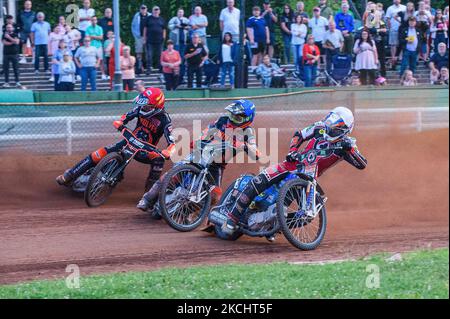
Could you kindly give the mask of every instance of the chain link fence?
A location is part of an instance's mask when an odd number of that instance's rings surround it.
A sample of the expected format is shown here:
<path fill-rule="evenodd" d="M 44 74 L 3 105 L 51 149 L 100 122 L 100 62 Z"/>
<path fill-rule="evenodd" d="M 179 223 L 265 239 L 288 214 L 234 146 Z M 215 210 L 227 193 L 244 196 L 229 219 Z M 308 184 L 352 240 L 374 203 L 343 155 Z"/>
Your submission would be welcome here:
<path fill-rule="evenodd" d="M 70 154 L 87 152 L 115 141 L 121 137 L 112 126 L 112 122 L 131 109 L 133 105 L 127 101 L 56 104 L 52 103 L 12 105 L 8 104 L 0 105 L 0 151 L 14 150 L 50 154 Z M 346 90 L 318 90 L 253 97 L 249 97 L 257 106 L 257 115 L 255 121 L 255 128 L 275 129 L 279 134 L 292 134 L 296 129 L 304 127 L 323 118 L 330 109 L 339 105 L 344 105 L 354 110 L 357 123 L 357 129 L 366 130 L 385 129 L 391 127 L 413 130 L 421 130 L 435 128 L 444 128 L 449 126 L 449 116 L 448 107 L 433 107 L 420 102 L 411 107 L 407 104 L 388 105 L 381 97 L 373 99 L 371 95 L 365 99 L 357 92 Z M 219 98 L 205 99 L 168 99 L 166 105 L 172 119 L 174 128 L 187 130 L 192 133 L 194 120 L 198 120 L 197 125 L 204 127 L 223 113 L 224 107 L 237 98 Z M 402 101 L 407 101 L 408 97 L 404 96 Z M 128 125 L 133 128 L 134 123 Z"/>

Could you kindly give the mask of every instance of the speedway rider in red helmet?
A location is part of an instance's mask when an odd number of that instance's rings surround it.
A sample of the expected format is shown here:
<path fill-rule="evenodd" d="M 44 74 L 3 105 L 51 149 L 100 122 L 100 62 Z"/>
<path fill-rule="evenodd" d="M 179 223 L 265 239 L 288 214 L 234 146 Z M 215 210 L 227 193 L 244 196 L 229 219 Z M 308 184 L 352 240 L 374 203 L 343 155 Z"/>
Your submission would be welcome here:
<path fill-rule="evenodd" d="M 230 203 L 234 203 L 232 207 L 227 208 L 228 217 L 227 222 L 223 224 L 222 231 L 229 235 L 233 234 L 237 229 L 241 213 L 248 207 L 255 197 L 273 185 L 278 183 L 293 171 L 297 171 L 297 166 L 302 155 L 313 149 L 327 149 L 334 145 L 337 148 L 331 152 L 329 156 L 319 161 L 318 166 L 318 176 L 322 175 L 325 171 L 334 165 L 343 160 L 349 163 L 358 169 L 365 169 L 367 165 L 367 161 L 358 150 L 355 139 L 348 136 L 352 131 L 354 126 L 354 117 L 352 111 L 345 107 L 336 107 L 327 115 L 323 121 L 319 121 L 308 127 L 296 132 L 291 141 L 289 153 L 285 161 L 265 169 L 248 184 L 242 192 L 234 195 L 235 198 L 230 200 Z M 307 144 L 302 148 L 303 142 Z"/>
<path fill-rule="evenodd" d="M 172 134 L 172 127 L 171 120 L 165 109 L 165 97 L 163 92 L 158 88 L 146 88 L 144 82 L 140 80 L 136 82 L 135 88 L 140 94 L 134 99 L 135 108 L 121 117 L 120 121 L 114 121 L 114 127 L 119 128 L 137 117 L 137 122 L 136 127 L 133 132 L 137 138 L 156 146 L 163 135 L 168 143 L 168 148 L 162 151 L 164 158 L 155 153 L 145 154 L 139 154 L 136 158 L 138 161 L 152 165 L 145 186 L 146 190 L 150 189 L 155 182 L 159 179 L 163 168 L 165 159 L 169 159 L 171 155 L 175 150 L 175 143 Z M 57 183 L 64 186 L 69 186 L 75 180 L 97 164 L 103 158 L 109 153 L 120 151 L 126 144 L 126 140 L 122 140 L 117 143 L 109 146 L 98 149 L 86 157 L 72 168 L 56 178 Z"/>

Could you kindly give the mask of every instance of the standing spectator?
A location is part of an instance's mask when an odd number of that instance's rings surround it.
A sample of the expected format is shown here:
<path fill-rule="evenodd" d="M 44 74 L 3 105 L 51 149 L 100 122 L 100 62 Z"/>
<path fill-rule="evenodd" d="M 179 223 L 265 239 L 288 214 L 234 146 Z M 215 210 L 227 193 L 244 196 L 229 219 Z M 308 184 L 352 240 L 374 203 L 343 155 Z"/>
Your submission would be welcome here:
<path fill-rule="evenodd" d="M 341 51 L 344 43 L 344 38 L 340 30 L 336 29 L 336 25 L 334 21 L 330 21 L 329 25 L 329 29 L 324 36 L 322 45 L 325 50 L 326 58 L 326 69 L 328 73 L 331 73 L 332 67 L 332 63 L 333 57 Z"/>
<path fill-rule="evenodd" d="M 334 13 L 331 7 L 328 6 L 328 0 L 319 0 L 319 7 L 321 10 L 321 16 L 327 19 L 328 20 L 334 16 Z"/>
<path fill-rule="evenodd" d="M 113 84 L 115 73 L 115 50 L 114 41 L 115 37 L 114 35 L 110 44 L 106 49 L 106 50 L 110 52 L 110 56 L 108 68 L 109 68 L 109 74 L 110 87 L 111 91 L 113 88 Z M 120 42 L 119 49 L 119 58 L 123 56 L 123 50 L 125 46 L 120 39 L 119 44 Z"/>
<path fill-rule="evenodd" d="M 269 34 L 268 53 L 271 58 L 273 57 L 274 52 L 275 40 L 276 42 L 275 35 L 275 26 L 278 22 L 278 18 L 272 7 L 271 8 L 270 0 L 264 0 L 263 5 L 264 10 L 260 16 L 264 19 L 269 30 Z"/>
<path fill-rule="evenodd" d="M 397 62 L 398 61 L 397 56 L 399 53 L 399 31 L 401 24 L 401 18 L 399 14 L 401 12 L 406 12 L 406 6 L 402 5 L 400 0 L 393 0 L 393 4 L 387 10 L 386 14 L 387 24 L 389 31 L 389 44 L 391 51 L 391 64 L 392 70 L 395 70 Z"/>
<path fill-rule="evenodd" d="M 90 82 L 91 88 L 92 91 L 96 91 L 96 81 L 97 69 L 99 66 L 101 61 L 98 49 L 92 46 L 91 45 L 91 40 L 89 36 L 85 36 L 83 41 L 84 45 L 78 49 L 75 55 L 75 61 L 80 69 L 81 75 L 81 91 L 86 91 L 88 82 Z"/>
<path fill-rule="evenodd" d="M 220 52 L 219 53 L 219 61 L 221 69 L 221 86 L 225 86 L 225 81 L 227 73 L 229 76 L 230 86 L 233 87 L 235 82 L 235 67 L 237 56 L 237 45 L 233 41 L 233 37 L 231 33 L 227 32 L 224 36 Z"/>
<path fill-rule="evenodd" d="M 385 21 L 385 18 L 386 12 L 385 12 L 383 3 L 380 3 L 380 2 L 376 4 L 377 10 L 379 13 L 382 21 Z"/>
<path fill-rule="evenodd" d="M 207 52 L 205 48 L 201 42 L 200 36 L 197 32 L 192 35 L 192 43 L 187 45 L 185 54 L 185 58 L 187 62 L 188 70 L 188 88 L 193 88 L 193 78 L 195 74 L 196 80 L 196 87 L 200 88 L 202 84 L 202 68 L 207 57 Z"/>
<path fill-rule="evenodd" d="M 2 27 L 2 32 L 5 33 L 7 24 L 11 24 L 13 26 L 14 32 L 14 33 L 19 34 L 20 30 L 20 29 L 16 23 L 14 23 L 14 17 L 10 15 L 6 15 L 5 18 L 5 22 L 3 26 Z"/>
<path fill-rule="evenodd" d="M 161 56 L 161 64 L 163 68 L 163 73 L 165 81 L 166 86 L 166 90 L 170 91 L 171 90 L 176 90 L 179 83 L 180 70 L 180 66 L 182 62 L 182 60 L 179 52 L 174 49 L 174 44 L 172 40 L 167 40 L 167 50 L 164 51 Z"/>
<path fill-rule="evenodd" d="M 109 67 L 111 55 L 111 50 L 114 44 L 114 32 L 112 31 L 108 31 L 107 36 L 107 40 L 104 41 L 103 46 L 103 54 L 104 58 L 103 61 L 104 69 L 107 74 L 107 79 L 110 80 L 109 71 Z"/>
<path fill-rule="evenodd" d="M 51 56 L 53 55 L 56 50 L 58 50 L 60 41 L 62 40 L 64 36 L 63 35 L 59 33 L 59 26 L 55 26 L 49 36 L 48 51 L 48 55 Z"/>
<path fill-rule="evenodd" d="M 134 56 L 131 56 L 131 48 L 128 46 L 124 46 L 123 51 L 123 55 L 120 59 L 120 66 L 122 73 L 123 87 L 126 92 L 133 91 L 134 87 L 135 77 L 135 66 L 136 60 Z"/>
<path fill-rule="evenodd" d="M 56 32 L 61 35 L 64 36 L 66 33 L 66 20 L 64 16 L 60 16 L 58 19 L 58 24 L 57 26 L 58 30 Z"/>
<path fill-rule="evenodd" d="M 19 81 L 19 74 L 18 65 L 20 49 L 20 39 L 17 33 L 15 33 L 13 24 L 7 24 L 6 27 L 6 32 L 2 35 L 3 51 L 3 69 L 5 77 L 5 84 L 2 86 L 5 88 L 10 88 L 9 79 L 9 73 L 10 65 L 11 63 L 14 72 L 16 87 L 21 87 L 21 83 Z"/>
<path fill-rule="evenodd" d="M 52 59 L 52 76 L 54 83 L 54 87 L 55 91 L 58 91 L 59 89 L 60 66 L 60 63 L 63 59 L 64 53 L 68 51 L 67 48 L 66 42 L 64 40 L 60 40 L 58 47 L 58 48 L 54 53 Z"/>
<path fill-rule="evenodd" d="M 66 24 L 66 34 L 64 37 L 65 42 L 67 43 L 67 47 L 72 53 L 72 57 L 75 56 L 76 52 L 78 49 L 80 45 L 81 36 L 81 32 L 74 28 L 73 30 L 70 24 Z M 77 80 L 81 80 L 79 67 L 74 63 L 76 68 L 76 74 Z"/>
<path fill-rule="evenodd" d="M 181 7 L 177 12 L 177 16 L 173 17 L 168 23 L 168 27 L 170 31 L 169 38 L 174 44 L 174 49 L 184 56 L 184 53 L 188 38 L 189 23 L 189 19 L 184 16 L 184 11 Z"/>
<path fill-rule="evenodd" d="M 107 39 L 107 35 L 109 31 L 114 32 L 114 26 L 113 17 L 112 19 L 113 12 L 111 8 L 106 8 L 104 12 L 104 17 L 102 18 L 98 21 L 98 25 L 102 28 L 104 37 L 103 41 L 104 40 L 105 42 Z"/>
<path fill-rule="evenodd" d="M 317 70 L 320 58 L 320 50 L 315 44 L 315 40 L 313 35 L 309 35 L 306 43 L 303 48 L 303 59 L 305 83 L 305 87 L 313 87 L 316 79 L 317 74 Z"/>
<path fill-rule="evenodd" d="M 349 12 L 349 7 L 348 3 L 344 2 L 341 7 L 343 12 L 340 12 L 336 15 L 335 20 L 336 26 L 338 30 L 340 30 L 344 38 L 344 46 L 343 51 L 347 54 L 352 54 L 352 51 L 354 43 L 354 34 L 353 36 L 354 28 L 354 20 L 352 16 Z"/>
<path fill-rule="evenodd" d="M 305 5 L 303 1 L 298 1 L 296 5 L 296 10 L 295 15 L 301 15 L 305 24 L 308 25 L 309 21 L 309 16 L 307 12 L 305 10 Z"/>
<path fill-rule="evenodd" d="M 24 9 L 18 15 L 17 20 L 17 24 L 20 30 L 20 37 L 22 45 L 22 56 L 19 62 L 21 64 L 27 63 L 25 57 L 27 49 L 27 43 L 29 39 L 31 43 L 31 28 L 32 24 L 36 21 L 36 13 L 32 9 L 32 1 L 28 0 L 24 2 Z"/>
<path fill-rule="evenodd" d="M 103 34 L 103 30 L 98 24 L 98 19 L 95 15 L 91 19 L 91 24 L 86 30 L 85 34 L 90 37 L 91 41 L 91 46 L 95 47 L 98 51 L 98 55 L 100 58 L 100 68 L 102 76 L 102 80 L 107 80 L 108 78 L 105 70 L 103 62 L 102 64 L 103 58 L 103 40 L 104 36 Z"/>
<path fill-rule="evenodd" d="M 285 73 L 276 63 L 272 63 L 270 56 L 266 54 L 263 58 L 263 62 L 259 65 L 257 69 L 255 70 L 257 75 L 261 77 L 262 83 L 263 88 L 275 87 L 286 87 L 285 78 Z"/>
<path fill-rule="evenodd" d="M 405 12 L 399 12 L 399 17 L 401 17 L 401 24 L 399 29 L 409 28 L 408 27 L 408 22 L 409 18 L 414 16 L 416 15 L 415 4 L 411 1 L 406 4 L 406 8 Z"/>
<path fill-rule="evenodd" d="M 323 50 L 322 43 L 326 34 L 328 26 L 329 26 L 329 21 L 325 18 L 321 16 L 321 10 L 318 6 L 313 9 L 313 16 L 309 21 L 309 26 L 311 29 L 316 42 L 315 41 L 316 47 L 317 45 L 322 53 Z"/>
<path fill-rule="evenodd" d="M 59 65 L 59 76 L 58 91 L 74 91 L 75 83 L 75 77 L 76 69 L 74 61 L 73 63 L 71 52 L 67 49 L 63 54 L 63 58 Z"/>
<path fill-rule="evenodd" d="M 438 47 L 440 43 L 448 43 L 448 27 L 443 15 L 442 10 L 438 9 L 437 11 L 436 9 L 436 15 L 431 27 L 430 31 L 432 32 L 432 36 L 434 49 L 434 53 L 438 53 Z"/>
<path fill-rule="evenodd" d="M 295 23 L 291 24 L 292 41 L 292 45 L 294 53 L 294 60 L 296 71 L 299 72 L 301 68 L 302 63 L 303 49 L 303 44 L 304 46 L 308 30 L 306 25 L 303 22 L 303 15 L 297 14 L 295 18 Z"/>
<path fill-rule="evenodd" d="M 147 17 L 146 22 L 143 33 L 144 43 L 146 44 L 147 56 L 147 69 L 146 73 L 148 76 L 151 72 L 153 65 L 161 72 L 162 71 L 161 67 L 160 62 L 161 53 L 163 48 L 163 44 L 166 38 L 166 25 L 164 19 L 160 15 L 160 9 L 158 6 L 154 6 L 152 10 L 152 15 Z"/>
<path fill-rule="evenodd" d="M 410 70 L 406 70 L 401 80 L 401 85 L 404 86 L 417 86 L 417 80 L 414 76 L 413 72 Z"/>
<path fill-rule="evenodd" d="M 262 58 L 266 51 L 266 46 L 270 44 L 270 32 L 265 20 L 261 16 L 261 10 L 258 6 L 254 6 L 252 11 L 254 15 L 248 19 L 246 23 L 246 29 L 249 42 L 252 53 L 252 66 L 256 66 L 260 64 L 262 60 Z"/>
<path fill-rule="evenodd" d="M 35 61 L 34 66 L 36 75 L 39 73 L 39 67 L 40 57 L 42 56 L 44 60 L 44 71 L 48 74 L 49 62 L 48 51 L 49 35 L 51 31 L 51 27 L 49 23 L 45 21 L 45 17 L 44 13 L 40 12 L 37 15 L 37 22 L 33 23 L 31 29 L 31 40 L 32 46 L 35 50 L 35 55 L 34 57 Z"/>
<path fill-rule="evenodd" d="M 80 32 L 83 40 L 86 34 L 86 30 L 91 24 L 91 18 L 96 15 L 95 14 L 95 10 L 91 7 L 91 1 L 89 0 L 84 0 L 83 3 L 83 8 L 78 9 L 78 16 L 79 22 L 78 29 Z"/>
<path fill-rule="evenodd" d="M 363 18 L 363 24 L 365 28 L 370 30 L 371 29 L 377 28 L 380 26 L 381 20 L 381 14 L 377 9 L 376 3 L 370 2 L 367 5 L 366 10 L 363 15 L 362 20 Z"/>
<path fill-rule="evenodd" d="M 402 76 L 405 70 L 408 69 L 415 73 L 417 64 L 418 53 L 419 49 L 419 42 L 420 32 L 416 28 L 416 18 L 412 16 L 409 20 L 409 25 L 408 29 L 402 30 L 399 36 L 400 45 L 403 51 L 403 56 L 400 73 L 400 76 Z"/>
<path fill-rule="evenodd" d="M 370 35 L 368 30 L 364 29 L 361 34 L 361 38 L 357 40 L 354 46 L 354 52 L 356 55 L 355 71 L 359 71 L 360 80 L 362 85 L 374 85 L 378 61 L 378 55 L 376 46 L 375 41 L 373 41 Z"/>
<path fill-rule="evenodd" d="M 198 34 L 200 38 L 201 42 L 206 50 L 207 50 L 206 29 L 208 25 L 208 20 L 206 16 L 202 14 L 202 9 L 199 5 L 194 8 L 194 14 L 190 16 L 189 21 L 190 19 L 190 24 L 192 32 Z"/>
<path fill-rule="evenodd" d="M 424 62 L 428 62 L 429 52 L 428 37 L 430 33 L 430 29 L 433 19 L 431 12 L 427 10 L 424 0 L 419 3 L 419 9 L 416 13 L 416 22 L 417 20 L 416 28 L 419 32 L 420 35 L 419 40 L 419 56 Z"/>
<path fill-rule="evenodd" d="M 290 5 L 285 3 L 283 13 L 280 19 L 280 25 L 282 33 L 283 38 L 284 52 L 284 58 L 286 63 L 289 64 L 291 60 L 291 43 L 292 39 L 291 26 L 294 21 L 294 13 Z"/>
<path fill-rule="evenodd" d="M 146 20 L 150 15 L 147 6 L 143 4 L 140 6 L 140 10 L 135 15 L 132 21 L 132 33 L 135 40 L 135 50 L 137 62 L 136 73 L 140 75 L 143 71 L 144 40 L 143 35 L 144 28 L 146 24 Z"/>
<path fill-rule="evenodd" d="M 240 37 L 240 14 L 241 14 L 239 9 L 235 8 L 235 0 L 227 0 L 227 7 L 222 10 L 219 18 L 220 24 L 220 28 L 222 32 L 222 40 L 226 32 L 231 33 L 234 43 L 240 43 L 239 35 Z"/>
<path fill-rule="evenodd" d="M 366 30 L 368 30 L 370 35 L 375 42 L 378 56 L 379 60 L 380 69 L 380 73 L 382 77 L 386 77 L 386 58 L 385 49 L 386 43 L 387 29 L 385 23 L 382 18 L 382 14 L 375 3 L 369 3 L 363 18 L 364 23 Z"/>

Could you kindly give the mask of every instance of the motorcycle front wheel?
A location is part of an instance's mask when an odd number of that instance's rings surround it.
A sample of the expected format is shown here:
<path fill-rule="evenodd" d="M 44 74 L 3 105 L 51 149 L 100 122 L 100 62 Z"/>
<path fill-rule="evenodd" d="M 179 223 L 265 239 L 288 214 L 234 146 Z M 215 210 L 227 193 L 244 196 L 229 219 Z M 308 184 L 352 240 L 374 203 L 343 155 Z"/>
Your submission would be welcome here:
<path fill-rule="evenodd" d="M 189 164 L 184 164 L 172 168 L 165 176 L 163 180 L 159 197 L 160 212 L 165 221 L 173 228 L 181 232 L 186 232 L 194 230 L 199 227 L 207 216 L 210 208 L 211 202 L 210 185 L 208 179 L 202 183 L 200 193 L 204 194 L 198 202 L 194 201 L 199 190 L 199 184 L 201 169 Z"/>
<path fill-rule="evenodd" d="M 301 179 L 293 179 L 284 184 L 280 191 L 276 206 L 278 219 L 283 233 L 287 240 L 295 247 L 302 250 L 314 250 L 319 246 L 323 239 L 326 231 L 327 221 L 325 205 L 323 206 L 314 218 L 308 216 L 303 210 L 302 203 L 306 192 L 303 192 L 309 183 Z M 320 194 L 317 194 L 316 200 L 316 204 L 323 204 Z"/>
<path fill-rule="evenodd" d="M 121 154 L 115 153 L 110 153 L 103 158 L 96 166 L 93 170 L 88 182 L 84 195 L 85 202 L 90 207 L 97 207 L 102 205 L 105 203 L 120 180 L 122 172 L 118 174 L 117 170 L 121 167 L 124 160 Z"/>

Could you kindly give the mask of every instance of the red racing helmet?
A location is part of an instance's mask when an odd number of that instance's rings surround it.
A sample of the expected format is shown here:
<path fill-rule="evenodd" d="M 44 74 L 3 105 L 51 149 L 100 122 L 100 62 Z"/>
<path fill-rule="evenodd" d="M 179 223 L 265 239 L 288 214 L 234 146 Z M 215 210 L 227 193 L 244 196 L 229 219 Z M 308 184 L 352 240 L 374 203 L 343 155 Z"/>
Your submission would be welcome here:
<path fill-rule="evenodd" d="M 145 91 L 138 96 L 134 101 L 134 103 L 141 107 L 140 114 L 144 116 L 153 116 L 163 111 L 165 106 L 165 96 L 162 90 L 158 88 L 151 87 L 144 90 Z"/>

